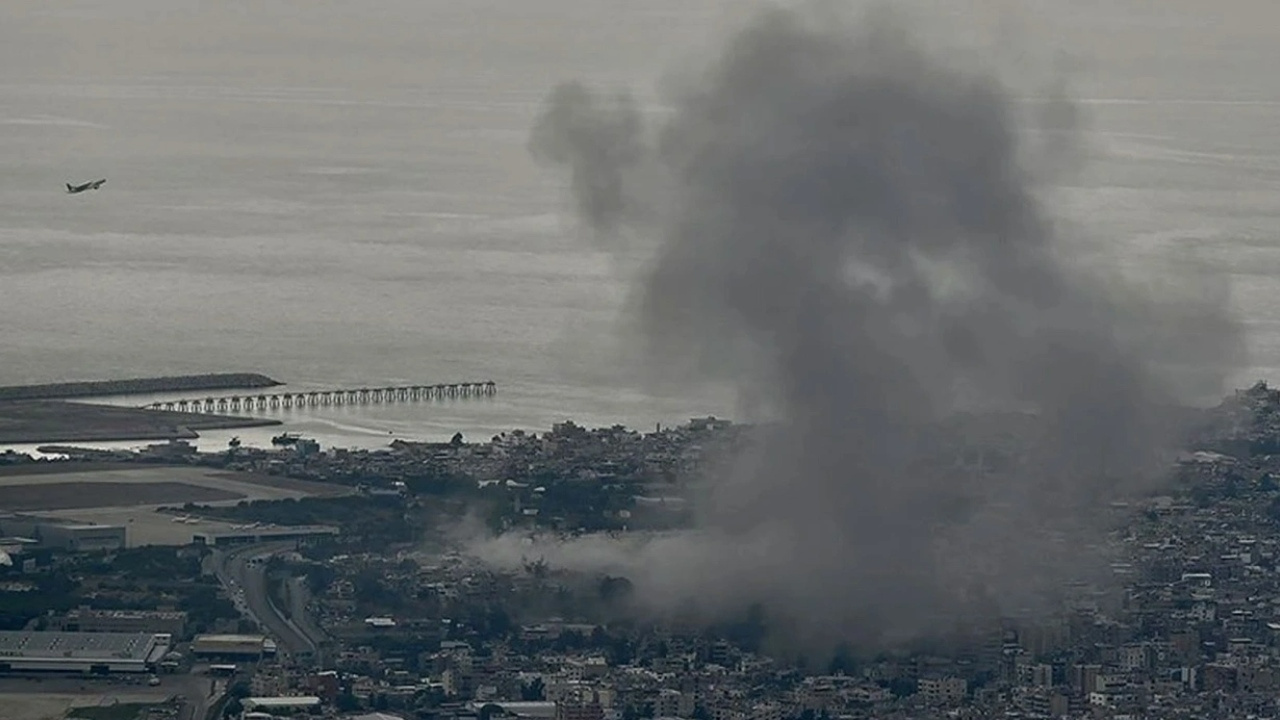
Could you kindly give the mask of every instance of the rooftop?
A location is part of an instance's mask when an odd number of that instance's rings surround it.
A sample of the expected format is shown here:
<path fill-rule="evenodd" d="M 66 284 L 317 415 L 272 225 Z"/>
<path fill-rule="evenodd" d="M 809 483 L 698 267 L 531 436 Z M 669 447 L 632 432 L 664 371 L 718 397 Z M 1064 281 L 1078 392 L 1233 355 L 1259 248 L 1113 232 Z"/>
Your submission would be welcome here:
<path fill-rule="evenodd" d="M 221 539 L 252 538 L 278 536 L 291 536 L 309 534 L 336 535 L 339 531 L 337 527 L 320 525 L 297 525 L 295 526 L 284 526 L 249 528 L 233 530 L 219 530 L 202 532 L 195 535 L 207 539 Z"/>
<path fill-rule="evenodd" d="M 86 608 L 75 608 L 66 612 L 69 618 L 83 617 L 112 618 L 140 618 L 179 619 L 185 619 L 188 613 L 181 611 L 146 610 L 98 610 Z"/>
<path fill-rule="evenodd" d="M 262 635 L 240 634 L 203 634 L 194 638 L 194 642 L 238 643 L 252 644 L 257 643 L 261 644 L 266 642 L 267 638 Z"/>
<path fill-rule="evenodd" d="M 243 700 L 244 708 L 266 707 L 281 708 L 317 705 L 321 703 L 321 698 L 314 696 L 292 696 L 288 697 L 250 697 Z"/>
<path fill-rule="evenodd" d="M 154 635 L 147 633 L 98 633 L 23 631 L 0 631 L 0 657 L 38 658 L 43 657 L 90 659 L 94 658 L 145 660 L 155 645 Z"/>
<path fill-rule="evenodd" d="M 491 704 L 497 705 L 507 712 L 522 718 L 547 718 L 554 717 L 556 710 L 556 703 L 548 701 L 496 701 Z M 471 703 L 474 708 L 478 708 L 479 704 Z"/>

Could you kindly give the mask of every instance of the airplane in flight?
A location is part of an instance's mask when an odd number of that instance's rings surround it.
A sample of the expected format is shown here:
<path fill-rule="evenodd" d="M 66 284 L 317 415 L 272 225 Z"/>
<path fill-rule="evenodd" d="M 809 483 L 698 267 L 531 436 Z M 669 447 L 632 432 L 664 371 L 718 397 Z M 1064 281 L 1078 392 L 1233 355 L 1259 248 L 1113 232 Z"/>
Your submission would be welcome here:
<path fill-rule="evenodd" d="M 106 178 L 74 186 L 68 183 L 66 186 L 68 194 L 75 194 L 83 192 L 87 190 L 95 190 L 101 187 L 106 182 Z"/>

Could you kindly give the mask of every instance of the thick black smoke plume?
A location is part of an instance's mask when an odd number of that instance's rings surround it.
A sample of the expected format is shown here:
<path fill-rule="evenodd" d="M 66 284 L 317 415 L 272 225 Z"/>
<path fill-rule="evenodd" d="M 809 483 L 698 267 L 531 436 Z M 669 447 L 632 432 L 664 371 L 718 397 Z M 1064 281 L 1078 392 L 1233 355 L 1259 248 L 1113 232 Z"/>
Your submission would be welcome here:
<path fill-rule="evenodd" d="M 656 607 L 693 600 L 709 612 L 729 612 L 760 602 L 804 638 L 885 642 L 931 631 L 969 613 L 1043 607 L 1073 577 L 1104 555 L 1101 511 L 1119 496 L 1147 487 L 1163 468 L 1174 439 L 1168 413 L 1189 390 L 1219 389 L 1241 346 L 1234 326 L 1223 310 L 1223 293 L 1155 294 L 1077 259 L 1078 246 L 1060 237 L 1041 206 L 1015 103 L 997 80 L 964 70 L 919 46 L 900 23 L 884 14 L 841 23 L 834 15 L 779 9 L 764 14 L 731 41 L 714 64 L 673 99 L 674 111 L 651 136 L 633 102 L 601 98 L 577 83 L 555 89 L 532 136 L 535 155 L 569 169 L 580 216 L 601 238 L 644 237 L 657 243 L 656 260 L 643 279 L 643 323 L 655 362 L 678 359 L 710 379 L 735 381 L 746 402 L 769 409 L 769 435 L 728 472 L 708 479 L 698 531 L 612 552 L 584 545 L 559 547 L 548 559 L 627 572 Z M 946 427 L 975 430 L 977 413 L 1004 411 L 1022 434 L 1020 457 L 1002 472 L 949 472 Z M 1076 115 L 1064 99 L 1039 114 L 1056 134 L 1038 143 L 1065 162 Z"/>

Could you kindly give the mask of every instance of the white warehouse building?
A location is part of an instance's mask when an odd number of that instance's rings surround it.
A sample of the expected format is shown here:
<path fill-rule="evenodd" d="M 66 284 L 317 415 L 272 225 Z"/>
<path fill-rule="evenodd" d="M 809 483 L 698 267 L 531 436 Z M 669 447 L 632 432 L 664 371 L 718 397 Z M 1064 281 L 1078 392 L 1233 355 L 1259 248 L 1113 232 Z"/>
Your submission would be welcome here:
<path fill-rule="evenodd" d="M 50 672 L 100 674 L 121 673 L 142 673 L 152 671 L 170 647 L 172 637 L 167 634 L 135 633 L 96 633 L 29 631 L 0 631 L 0 672 Z"/>

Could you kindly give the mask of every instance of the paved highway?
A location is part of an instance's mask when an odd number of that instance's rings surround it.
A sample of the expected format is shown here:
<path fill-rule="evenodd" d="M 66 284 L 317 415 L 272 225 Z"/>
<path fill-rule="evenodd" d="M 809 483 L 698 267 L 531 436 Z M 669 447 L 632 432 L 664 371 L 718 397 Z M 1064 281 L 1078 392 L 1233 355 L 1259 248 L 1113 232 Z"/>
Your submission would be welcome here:
<path fill-rule="evenodd" d="M 287 656 L 303 653 L 315 653 L 321 638 L 313 637 L 273 603 L 267 591 L 265 561 L 273 555 L 291 550 L 295 545 L 291 542 L 270 542 L 240 546 L 227 550 L 215 550 L 212 559 L 216 575 L 227 590 L 240 611 L 255 621 L 264 632 L 277 641 L 279 654 Z"/>
<path fill-rule="evenodd" d="M 327 638 L 327 634 L 323 631 L 315 621 L 310 612 L 308 606 L 312 597 L 305 577 L 292 577 L 284 585 L 289 617 L 308 638 L 318 645 Z"/>

